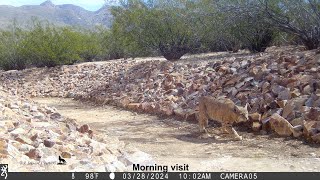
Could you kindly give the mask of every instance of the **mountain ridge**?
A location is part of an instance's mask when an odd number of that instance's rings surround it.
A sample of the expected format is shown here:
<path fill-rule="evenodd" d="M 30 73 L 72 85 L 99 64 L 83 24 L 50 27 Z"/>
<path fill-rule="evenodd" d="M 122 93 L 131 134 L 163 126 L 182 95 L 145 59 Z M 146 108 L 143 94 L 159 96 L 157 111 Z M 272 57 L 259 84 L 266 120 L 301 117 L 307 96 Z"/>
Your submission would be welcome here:
<path fill-rule="evenodd" d="M 18 24 L 24 26 L 28 24 L 31 21 L 32 17 L 36 17 L 40 20 L 46 20 L 49 22 L 59 26 L 78 26 L 89 29 L 94 27 L 100 25 L 110 28 L 112 20 L 112 16 L 110 10 L 111 6 L 105 5 L 96 11 L 90 11 L 76 5 L 70 4 L 55 5 L 49 0 L 48 0 L 38 5 L 24 5 L 17 7 L 9 5 L 0 5 L 0 28 L 5 28 L 12 24 L 12 20 L 16 19 Z"/>

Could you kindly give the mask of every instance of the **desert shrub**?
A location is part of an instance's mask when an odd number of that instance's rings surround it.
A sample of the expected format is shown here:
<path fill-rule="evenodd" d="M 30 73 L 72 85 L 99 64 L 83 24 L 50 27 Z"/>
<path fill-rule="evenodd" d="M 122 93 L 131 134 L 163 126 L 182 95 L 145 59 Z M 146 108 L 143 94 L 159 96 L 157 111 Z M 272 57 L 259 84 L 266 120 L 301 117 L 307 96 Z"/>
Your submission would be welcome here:
<path fill-rule="evenodd" d="M 120 40 L 119 42 L 120 37 L 116 36 L 118 35 L 107 29 L 102 28 L 99 30 L 100 38 L 101 38 L 100 41 L 102 52 L 100 60 L 101 59 L 119 59 L 124 57 L 125 55 L 124 47 L 121 42 Z"/>
<path fill-rule="evenodd" d="M 0 68 L 4 69 L 5 70 L 18 69 L 20 70 L 26 68 L 28 62 L 23 59 L 21 52 L 24 47 L 23 47 L 22 43 L 21 43 L 25 36 L 25 32 L 20 28 L 17 26 L 15 22 L 9 28 L 8 30 L 4 30 L 0 31 Z"/>
<path fill-rule="evenodd" d="M 222 19 L 218 24 L 218 29 L 223 32 L 225 38 L 222 39 L 222 42 L 229 42 L 227 48 L 236 51 L 240 48 L 246 48 L 253 52 L 263 52 L 267 47 L 271 45 L 274 39 L 276 33 L 276 29 L 269 24 L 263 12 L 258 8 L 259 4 L 259 1 L 253 1 L 247 0 L 235 1 L 231 0 L 217 3 L 216 8 Z"/>
<path fill-rule="evenodd" d="M 71 64 L 77 61 L 82 60 L 80 56 L 81 50 L 83 44 L 82 40 L 81 33 L 73 31 L 67 27 L 56 27 L 48 23 L 44 23 L 39 21 L 34 21 L 32 27 L 28 31 L 26 36 L 23 40 L 23 44 L 24 48 L 22 54 L 23 58 L 27 61 L 32 63 L 31 64 L 37 67 L 45 67 L 43 66 L 52 67 L 58 65 L 67 64 Z"/>
<path fill-rule="evenodd" d="M 51 67 L 59 65 L 70 64 L 77 62 L 99 60 L 107 58 L 108 59 L 112 58 L 116 50 L 114 44 L 110 44 L 110 40 L 112 36 L 110 31 L 101 27 L 91 30 L 85 30 L 80 28 L 62 27 L 58 27 L 51 24 L 33 19 L 28 27 L 23 29 L 19 27 L 15 23 L 7 29 L 0 31 L 0 68 L 5 70 L 16 69 L 22 69 L 33 66 L 40 67 L 45 67 L 43 66 Z"/>
<path fill-rule="evenodd" d="M 268 18 L 270 24 L 284 32 L 286 32 L 299 38 L 304 45 L 309 49 L 315 49 L 320 46 L 320 0 L 297 0 L 293 1 L 287 0 L 271 0 L 273 1 L 265 0 L 261 0 L 260 3 L 259 9 L 265 13 L 264 15 Z"/>
<path fill-rule="evenodd" d="M 246 48 L 253 52 L 263 52 L 268 46 L 275 45 L 304 44 L 309 50 L 320 46 L 320 2 L 316 0 L 299 0 L 295 1 L 283 0 L 261 0 L 257 1 L 247 0 L 226 0 L 222 1 L 202 0 L 121 0 L 121 5 L 112 7 L 113 20 L 112 29 L 107 29 L 101 26 L 90 30 L 71 27 L 58 27 L 51 24 L 34 19 L 30 22 L 30 26 L 26 28 L 19 27 L 15 22 L 8 28 L 0 31 L 0 68 L 7 70 L 12 69 L 22 69 L 33 66 L 41 67 L 46 66 L 50 67 L 65 64 L 72 64 L 76 62 L 148 56 L 161 55 L 171 61 L 178 60 L 186 53 L 198 53 L 212 51 L 231 51 L 236 52 L 242 48 Z"/>
<path fill-rule="evenodd" d="M 115 36 L 117 36 L 122 43 L 129 54 L 138 49 L 139 55 L 144 54 L 150 54 L 155 51 L 165 57 L 166 59 L 171 61 L 180 59 L 185 54 L 196 48 L 200 47 L 199 38 L 194 28 L 193 20 L 189 8 L 189 4 L 184 1 L 150 1 L 146 2 L 138 0 L 128 0 L 123 6 L 114 8 L 112 12 L 115 18 L 112 28 Z"/>
<path fill-rule="evenodd" d="M 78 36 L 78 45 L 79 47 L 74 49 L 78 49 L 75 51 L 78 51 L 81 61 L 91 62 L 92 61 L 97 60 L 102 57 L 103 57 L 103 52 L 101 43 L 101 39 L 103 35 L 97 30 L 82 30 L 79 32 L 77 32 Z"/>

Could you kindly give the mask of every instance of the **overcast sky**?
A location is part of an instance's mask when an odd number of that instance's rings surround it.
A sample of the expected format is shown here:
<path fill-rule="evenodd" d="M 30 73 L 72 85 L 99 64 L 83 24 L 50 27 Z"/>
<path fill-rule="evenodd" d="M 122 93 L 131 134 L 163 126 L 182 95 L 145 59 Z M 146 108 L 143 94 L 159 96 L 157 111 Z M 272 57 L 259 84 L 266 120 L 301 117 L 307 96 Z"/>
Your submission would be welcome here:
<path fill-rule="evenodd" d="M 95 11 L 102 7 L 105 1 L 103 0 L 51 0 L 53 4 L 57 5 L 64 4 L 72 4 L 80 6 L 88 10 Z M 38 5 L 47 0 L 0 0 L 0 5 L 11 5 L 15 6 L 28 5 Z"/>

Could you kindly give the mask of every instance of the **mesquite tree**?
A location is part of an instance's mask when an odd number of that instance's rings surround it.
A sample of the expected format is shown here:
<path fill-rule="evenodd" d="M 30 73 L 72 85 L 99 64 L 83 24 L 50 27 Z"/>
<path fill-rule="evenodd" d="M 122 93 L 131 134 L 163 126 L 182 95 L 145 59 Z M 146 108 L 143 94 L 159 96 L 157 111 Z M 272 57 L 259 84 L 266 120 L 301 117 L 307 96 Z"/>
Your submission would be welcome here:
<path fill-rule="evenodd" d="M 300 38 L 304 44 L 308 49 L 316 49 L 320 44 L 320 0 L 272 0 L 274 1 L 266 0 L 260 0 L 260 9 L 264 11 L 265 15 L 269 20 L 272 25 L 279 28 L 279 29 L 288 33 L 293 34 Z"/>
<path fill-rule="evenodd" d="M 124 1 L 121 7 L 115 7 L 112 12 L 114 16 L 114 24 L 112 28 L 118 35 L 127 47 L 134 49 L 143 49 L 146 51 L 156 51 L 168 60 L 172 61 L 180 59 L 185 54 L 200 46 L 200 39 L 195 29 L 195 21 L 192 10 L 193 6 L 193 2 L 189 0 L 156 0 L 152 1 L 132 0 Z M 138 48 L 132 48 L 134 47 L 140 47 Z"/>

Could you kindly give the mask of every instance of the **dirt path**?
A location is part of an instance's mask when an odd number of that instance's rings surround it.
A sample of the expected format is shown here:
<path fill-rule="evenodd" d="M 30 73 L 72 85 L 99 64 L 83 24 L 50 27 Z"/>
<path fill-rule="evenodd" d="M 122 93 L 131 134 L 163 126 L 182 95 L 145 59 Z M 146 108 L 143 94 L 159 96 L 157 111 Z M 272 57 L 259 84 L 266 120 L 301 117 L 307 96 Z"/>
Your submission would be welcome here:
<path fill-rule="evenodd" d="M 75 119 L 80 123 L 87 123 L 95 130 L 117 137 L 121 140 L 130 145 L 150 154 L 154 157 L 158 165 L 167 165 L 169 166 L 177 164 L 181 165 L 185 164 L 189 164 L 189 171 L 318 171 L 320 168 L 320 152 L 319 146 L 304 144 L 301 140 L 297 140 L 271 137 L 242 132 L 238 133 L 244 137 L 244 141 L 238 141 L 216 140 L 214 138 L 200 139 L 197 134 L 198 125 L 179 121 L 172 119 L 162 119 L 158 117 L 121 110 L 109 106 L 101 107 L 94 106 L 69 99 L 51 98 L 38 98 L 34 101 L 56 107 L 62 115 Z"/>

